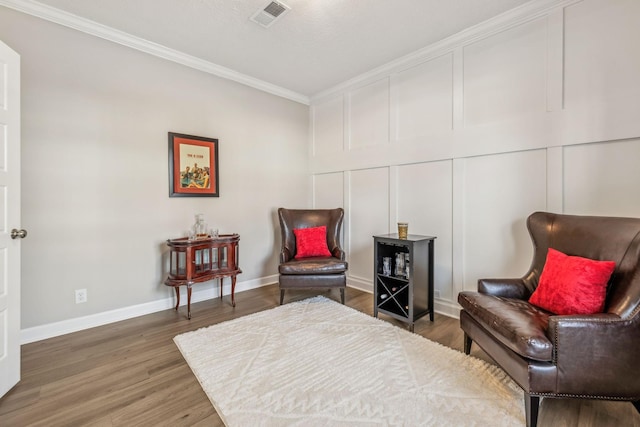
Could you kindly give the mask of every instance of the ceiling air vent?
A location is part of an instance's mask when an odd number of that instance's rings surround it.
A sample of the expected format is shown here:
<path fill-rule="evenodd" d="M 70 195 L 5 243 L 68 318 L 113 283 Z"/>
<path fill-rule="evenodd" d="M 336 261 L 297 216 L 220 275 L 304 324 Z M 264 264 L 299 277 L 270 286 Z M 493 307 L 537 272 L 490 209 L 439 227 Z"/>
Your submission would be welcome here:
<path fill-rule="evenodd" d="M 263 8 L 257 11 L 250 19 L 255 22 L 266 28 L 270 27 L 274 22 L 286 14 L 290 9 L 290 7 L 280 2 L 275 1 L 271 1 Z"/>

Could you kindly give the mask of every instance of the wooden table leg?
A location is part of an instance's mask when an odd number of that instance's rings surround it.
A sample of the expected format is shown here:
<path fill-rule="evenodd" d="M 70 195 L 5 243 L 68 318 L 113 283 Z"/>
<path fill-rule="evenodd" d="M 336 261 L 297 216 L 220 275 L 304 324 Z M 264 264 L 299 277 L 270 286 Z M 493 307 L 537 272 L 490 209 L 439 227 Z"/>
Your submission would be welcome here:
<path fill-rule="evenodd" d="M 234 307 L 236 306 L 235 301 L 235 294 L 236 276 L 234 275 L 232 276 L 231 277 L 231 294 L 232 306 Z"/>
<path fill-rule="evenodd" d="M 174 286 L 175 291 L 176 295 L 176 304 L 175 309 L 177 312 L 180 302 L 180 295 L 179 286 Z"/>
<path fill-rule="evenodd" d="M 190 303 L 191 301 L 192 289 L 191 285 L 187 285 L 188 293 L 188 319 L 191 319 Z"/>

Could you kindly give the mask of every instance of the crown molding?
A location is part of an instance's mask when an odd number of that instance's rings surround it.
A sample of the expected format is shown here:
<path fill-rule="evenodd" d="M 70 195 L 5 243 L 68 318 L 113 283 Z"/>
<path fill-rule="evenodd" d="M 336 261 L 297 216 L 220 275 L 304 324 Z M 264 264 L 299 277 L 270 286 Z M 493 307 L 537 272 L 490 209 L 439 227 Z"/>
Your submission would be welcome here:
<path fill-rule="evenodd" d="M 164 46 L 132 35 L 44 4 L 31 0 L 0 0 L 0 5 L 61 25 L 158 57 L 207 73 L 229 80 L 284 98 L 306 105 L 310 103 L 309 97 L 235 71 L 231 69 L 198 58 Z"/>
<path fill-rule="evenodd" d="M 584 0 L 534 0 L 476 25 L 463 30 L 449 37 L 385 64 L 321 92 L 310 97 L 311 104 L 316 104 L 326 99 L 348 92 L 354 88 L 364 86 L 385 77 L 453 51 L 454 49 L 474 42 L 526 22 L 548 15 L 551 11 L 564 8 Z"/>

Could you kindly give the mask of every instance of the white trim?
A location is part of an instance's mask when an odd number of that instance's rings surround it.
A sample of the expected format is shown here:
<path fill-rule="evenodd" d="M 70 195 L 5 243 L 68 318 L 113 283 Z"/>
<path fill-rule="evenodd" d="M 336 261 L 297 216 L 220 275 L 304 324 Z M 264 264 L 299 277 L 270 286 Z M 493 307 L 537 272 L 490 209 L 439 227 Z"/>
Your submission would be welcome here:
<path fill-rule="evenodd" d="M 352 276 L 347 276 L 347 286 L 373 295 L 373 286 L 370 280 L 359 278 Z"/>
<path fill-rule="evenodd" d="M 435 299 L 434 304 L 435 308 L 434 310 L 435 312 L 445 316 L 454 318 L 459 320 L 459 315 L 461 308 L 458 304 L 445 300 L 439 299 Z"/>
<path fill-rule="evenodd" d="M 29 328 L 21 330 L 20 337 L 21 345 L 91 328 L 104 325 L 153 313 L 174 308 L 175 299 L 172 297 L 117 309 L 82 317 L 75 318 Z M 265 286 L 278 281 L 278 275 L 272 275 L 261 278 L 236 283 L 236 293 Z M 219 297 L 218 286 L 210 287 L 193 287 L 192 304 Z M 223 293 L 225 302 L 229 300 L 230 290 L 230 284 L 226 279 L 223 284 Z M 186 298 L 181 298 L 180 310 L 185 312 Z"/>
<path fill-rule="evenodd" d="M 310 98 L 301 94 L 243 74 L 230 69 L 146 40 L 121 31 L 32 0 L 0 0 L 0 5 L 80 31 L 125 46 L 201 71 L 226 79 L 278 96 L 306 105 L 310 104 Z"/>
<path fill-rule="evenodd" d="M 23 345 L 46 339 L 84 330 L 165 310 L 173 309 L 176 300 L 172 297 L 86 316 L 61 321 L 20 330 L 20 344 Z M 272 275 L 261 278 L 237 283 L 236 288 L 236 293 L 269 285 L 278 282 L 278 275 Z M 192 303 L 218 298 L 219 294 L 217 286 L 213 287 L 195 287 L 192 294 Z M 447 316 L 457 318 L 460 307 L 447 301 L 435 300 L 435 312 Z M 372 294 L 372 284 L 364 279 L 358 279 L 351 277 L 348 281 L 348 286 L 367 293 Z M 223 297 L 228 300 L 230 293 L 230 285 L 226 279 L 223 285 Z M 181 298 L 182 302 L 180 310 L 185 310 L 185 298 Z"/>

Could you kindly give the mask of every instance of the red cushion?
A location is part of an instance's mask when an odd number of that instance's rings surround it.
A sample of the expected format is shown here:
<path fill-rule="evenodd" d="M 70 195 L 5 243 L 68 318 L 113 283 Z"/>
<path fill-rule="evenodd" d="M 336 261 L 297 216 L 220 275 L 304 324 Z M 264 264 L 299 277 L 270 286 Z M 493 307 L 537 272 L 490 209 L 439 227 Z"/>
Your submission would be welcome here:
<path fill-rule="evenodd" d="M 322 226 L 316 227 L 298 229 L 294 229 L 293 231 L 296 237 L 297 252 L 295 256 L 295 259 L 318 256 L 331 256 L 327 243 L 327 239 L 326 226 Z"/>
<path fill-rule="evenodd" d="M 606 289 L 609 279 L 615 268 L 615 261 L 598 261 L 575 256 L 570 256 L 549 247 L 546 261 L 540 279 L 538 287 L 530 297 L 529 302 L 534 305 L 556 314 L 592 314 L 602 312 L 604 308 Z"/>

